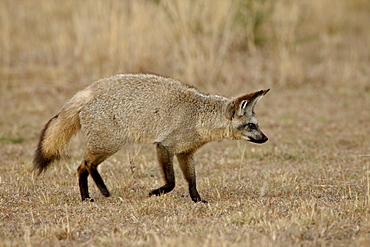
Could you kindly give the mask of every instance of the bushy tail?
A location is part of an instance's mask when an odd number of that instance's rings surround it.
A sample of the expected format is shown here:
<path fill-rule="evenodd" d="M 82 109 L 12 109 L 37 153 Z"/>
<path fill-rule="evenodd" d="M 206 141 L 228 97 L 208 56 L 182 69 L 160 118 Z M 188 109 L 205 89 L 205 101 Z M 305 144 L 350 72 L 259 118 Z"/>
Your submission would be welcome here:
<path fill-rule="evenodd" d="M 33 169 L 38 171 L 38 175 L 48 168 L 48 167 L 52 162 L 60 159 L 66 151 L 68 145 L 73 135 L 77 133 L 81 128 L 79 116 L 79 113 L 83 106 L 90 98 L 88 92 L 84 91 L 81 91 L 72 98 L 62 109 L 57 115 L 50 119 L 48 123 L 44 127 L 41 133 L 37 148 L 35 152 L 33 161 L 34 167 Z"/>

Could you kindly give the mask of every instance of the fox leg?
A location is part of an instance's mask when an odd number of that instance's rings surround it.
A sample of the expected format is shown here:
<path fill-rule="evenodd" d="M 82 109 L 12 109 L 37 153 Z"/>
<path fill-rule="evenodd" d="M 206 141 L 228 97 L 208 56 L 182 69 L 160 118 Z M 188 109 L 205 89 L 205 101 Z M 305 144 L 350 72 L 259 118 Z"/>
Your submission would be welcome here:
<path fill-rule="evenodd" d="M 191 199 L 195 202 L 204 202 L 206 203 L 208 201 L 201 200 L 201 198 L 197 190 L 196 185 L 196 177 L 194 164 L 193 153 L 179 153 L 181 154 L 176 154 L 180 167 L 183 173 L 185 179 L 188 183 L 189 187 L 189 193 L 191 197 Z"/>
<path fill-rule="evenodd" d="M 80 193 L 82 201 L 88 199 L 92 200 L 89 195 L 88 186 L 88 177 L 89 173 L 87 167 L 85 166 L 85 162 L 84 160 L 80 166 L 79 166 L 77 170 L 78 176 L 79 185 Z"/>
<path fill-rule="evenodd" d="M 91 175 L 95 183 L 101 192 L 105 197 L 109 197 L 110 193 L 105 184 L 97 169 L 98 165 L 103 162 L 106 158 L 110 156 L 111 155 L 98 155 L 86 154 L 83 163 L 79 166 L 78 170 L 79 184 L 80 189 L 81 197 L 83 201 L 90 198 L 88 190 L 88 175 Z"/>
<path fill-rule="evenodd" d="M 153 190 L 149 193 L 149 196 L 156 195 L 158 196 L 169 192 L 172 191 L 175 186 L 175 179 L 173 165 L 173 153 L 171 152 L 165 147 L 160 144 L 157 144 L 156 151 L 157 149 L 157 158 L 162 170 L 164 181 L 165 179 L 165 185 L 157 189 Z"/>

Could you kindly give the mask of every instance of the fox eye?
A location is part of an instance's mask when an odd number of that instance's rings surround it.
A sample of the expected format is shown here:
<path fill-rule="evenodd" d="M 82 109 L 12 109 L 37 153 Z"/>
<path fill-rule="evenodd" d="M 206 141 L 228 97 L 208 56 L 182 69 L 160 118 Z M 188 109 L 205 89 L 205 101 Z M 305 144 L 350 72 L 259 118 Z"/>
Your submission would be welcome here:
<path fill-rule="evenodd" d="M 256 129 L 257 128 L 256 124 L 252 123 L 248 123 L 247 126 L 249 129 Z"/>

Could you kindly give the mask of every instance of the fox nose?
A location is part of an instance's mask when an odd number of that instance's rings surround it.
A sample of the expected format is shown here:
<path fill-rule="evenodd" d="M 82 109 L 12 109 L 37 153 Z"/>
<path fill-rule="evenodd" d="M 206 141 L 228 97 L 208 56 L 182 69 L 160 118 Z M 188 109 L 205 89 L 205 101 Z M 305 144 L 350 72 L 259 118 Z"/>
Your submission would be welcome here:
<path fill-rule="evenodd" d="M 267 136 L 263 136 L 262 141 L 263 143 L 267 141 L 268 141 L 268 137 Z"/>

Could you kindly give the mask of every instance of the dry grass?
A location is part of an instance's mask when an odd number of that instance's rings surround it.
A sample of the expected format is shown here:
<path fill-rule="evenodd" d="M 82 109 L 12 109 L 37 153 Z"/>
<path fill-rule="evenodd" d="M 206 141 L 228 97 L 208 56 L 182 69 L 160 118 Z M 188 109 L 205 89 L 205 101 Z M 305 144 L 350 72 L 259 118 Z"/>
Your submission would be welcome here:
<path fill-rule="evenodd" d="M 370 3 L 366 0 L 313 0 L 309 1 L 277 0 L 256 1 L 250 0 L 228 1 L 199 0 L 195 1 L 71 1 L 23 1 L 3 0 L 0 6 L 0 246 L 248 246 L 370 246 L 370 144 L 369 140 L 370 70 L 370 28 Z M 152 146 L 128 146 L 101 165 L 102 174 L 113 195 L 106 199 L 91 185 L 95 203 L 80 203 L 75 171 L 83 153 L 83 139 L 77 138 L 73 141 L 71 156 L 53 167 L 36 180 L 32 172 L 31 160 L 41 128 L 75 92 L 101 77 L 124 72 L 153 72 L 177 78 L 204 91 L 232 96 L 271 86 L 271 91 L 259 104 L 256 110 L 262 129 L 270 138 L 268 143 L 260 146 L 243 142 L 221 141 L 208 144 L 197 153 L 198 190 L 209 204 L 192 204 L 180 171 L 176 166 L 178 184 L 174 191 L 163 197 L 148 198 L 147 193 L 162 183 Z"/>

